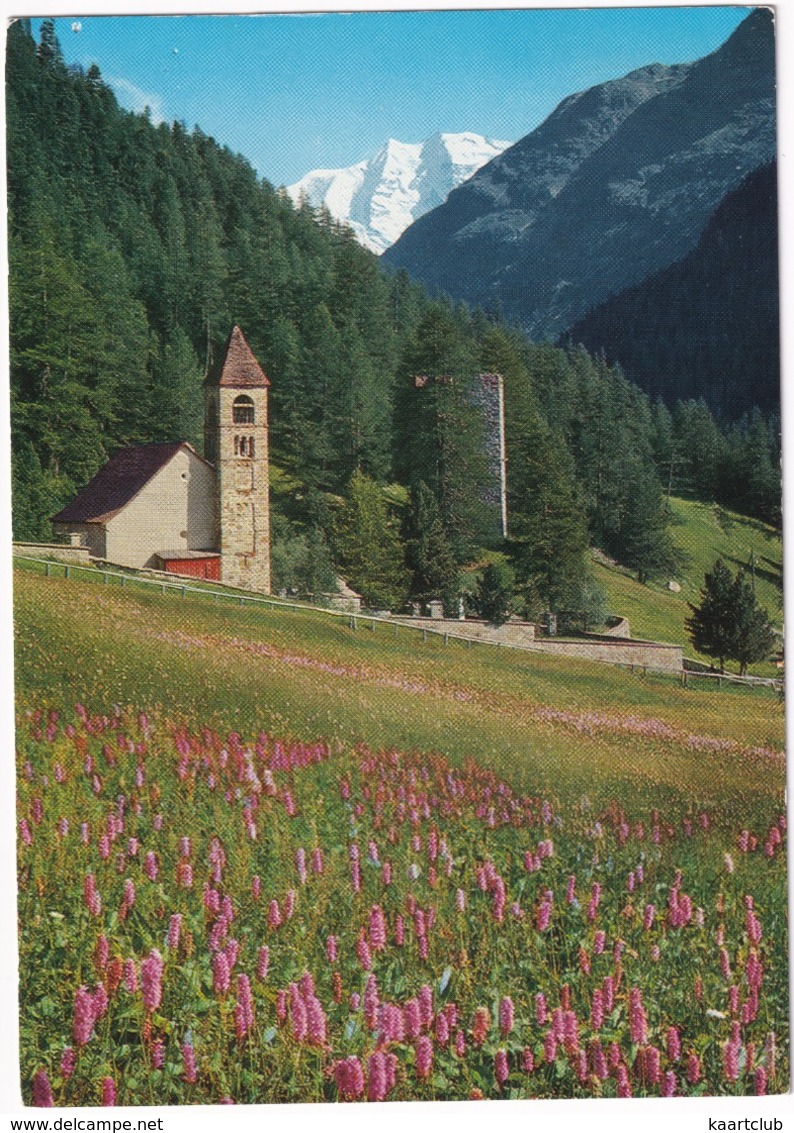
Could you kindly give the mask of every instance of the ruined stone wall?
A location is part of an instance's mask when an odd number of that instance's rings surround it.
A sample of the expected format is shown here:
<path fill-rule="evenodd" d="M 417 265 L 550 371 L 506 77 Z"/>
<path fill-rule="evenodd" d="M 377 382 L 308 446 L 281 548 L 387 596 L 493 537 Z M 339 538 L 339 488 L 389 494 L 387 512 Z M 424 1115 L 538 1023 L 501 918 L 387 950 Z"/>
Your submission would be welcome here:
<path fill-rule="evenodd" d="M 483 491 L 483 498 L 494 510 L 502 537 L 507 538 L 506 485 L 506 453 L 505 449 L 503 380 L 500 374 L 482 373 L 475 378 L 470 399 L 472 404 L 482 411 L 484 423 L 484 443 L 490 478 Z"/>

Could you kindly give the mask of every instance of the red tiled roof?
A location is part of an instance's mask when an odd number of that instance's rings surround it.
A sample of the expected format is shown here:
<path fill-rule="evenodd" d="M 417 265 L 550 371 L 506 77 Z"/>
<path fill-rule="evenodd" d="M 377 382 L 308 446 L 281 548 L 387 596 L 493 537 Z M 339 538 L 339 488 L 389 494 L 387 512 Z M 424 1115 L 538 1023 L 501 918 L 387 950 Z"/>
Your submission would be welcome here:
<path fill-rule="evenodd" d="M 221 360 L 212 369 L 207 379 L 208 384 L 236 388 L 261 388 L 270 386 L 270 381 L 258 363 L 240 328 L 235 325 L 228 338 Z"/>
<path fill-rule="evenodd" d="M 65 523 L 96 522 L 106 522 L 119 512 L 145 485 L 183 446 L 183 441 L 130 447 L 120 451 L 105 465 L 65 508 L 52 518 L 52 522 Z"/>

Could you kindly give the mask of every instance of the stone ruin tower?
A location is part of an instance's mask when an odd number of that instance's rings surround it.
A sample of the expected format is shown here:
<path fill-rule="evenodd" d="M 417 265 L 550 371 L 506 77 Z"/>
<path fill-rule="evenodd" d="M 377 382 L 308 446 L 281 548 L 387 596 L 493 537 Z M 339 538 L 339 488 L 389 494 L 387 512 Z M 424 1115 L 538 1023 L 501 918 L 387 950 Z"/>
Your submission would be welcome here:
<path fill-rule="evenodd" d="M 210 370 L 204 385 L 205 409 L 204 456 L 215 467 L 216 483 L 217 544 L 221 555 L 221 580 L 232 585 L 263 593 L 270 593 L 269 444 L 268 439 L 268 390 L 270 382 L 254 356 L 240 328 L 234 325 L 218 364 Z"/>
<path fill-rule="evenodd" d="M 502 375 L 495 373 L 479 373 L 476 378 L 472 389 L 471 402 L 482 411 L 484 423 L 484 440 L 490 478 L 483 494 L 484 498 L 493 508 L 498 517 L 499 533 L 504 540 L 508 534 L 506 465 L 507 461 L 505 434 L 504 385 Z"/>

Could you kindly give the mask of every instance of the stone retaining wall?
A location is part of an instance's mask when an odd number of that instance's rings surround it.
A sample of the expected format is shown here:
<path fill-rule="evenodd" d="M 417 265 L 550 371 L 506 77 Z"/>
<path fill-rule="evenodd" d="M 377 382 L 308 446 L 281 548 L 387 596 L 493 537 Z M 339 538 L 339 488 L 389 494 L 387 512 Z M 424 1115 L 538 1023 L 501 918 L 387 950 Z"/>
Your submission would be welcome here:
<path fill-rule="evenodd" d="M 14 555 L 24 556 L 48 559 L 69 563 L 89 565 L 90 559 L 89 548 L 64 544 L 18 543 L 13 544 L 12 550 Z"/>
<path fill-rule="evenodd" d="M 536 640 L 534 649 L 556 655 L 649 669 L 653 671 L 680 673 L 683 669 L 683 651 L 681 646 L 671 644 L 637 641 L 623 638 L 573 641 L 548 638 Z"/>
<path fill-rule="evenodd" d="M 624 637 L 602 635 L 572 640 L 537 636 L 535 623 L 511 622 L 497 628 L 477 619 L 454 620 L 423 617 L 401 617 L 393 619 L 401 624 L 447 634 L 451 637 L 457 637 L 545 652 L 550 654 L 647 669 L 653 671 L 681 673 L 683 666 L 683 649 L 678 645 L 635 640 Z M 622 622 L 615 630 L 626 632 Z"/>
<path fill-rule="evenodd" d="M 494 627 L 478 619 L 451 619 L 398 617 L 394 619 L 402 624 L 448 634 L 450 636 L 479 640 L 493 644 L 506 644 L 518 647 L 529 647 L 535 640 L 535 623 L 511 622 L 499 627 Z"/>

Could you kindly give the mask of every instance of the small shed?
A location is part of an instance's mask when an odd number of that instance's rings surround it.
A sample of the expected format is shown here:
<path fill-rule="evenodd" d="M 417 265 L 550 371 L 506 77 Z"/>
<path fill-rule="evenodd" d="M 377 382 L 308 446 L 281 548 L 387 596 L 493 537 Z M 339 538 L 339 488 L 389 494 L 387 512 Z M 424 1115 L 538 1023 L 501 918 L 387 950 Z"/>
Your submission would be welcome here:
<path fill-rule="evenodd" d="M 219 553 L 210 551 L 186 551 L 182 548 L 173 550 L 156 552 L 153 557 L 152 568 L 172 573 L 206 580 L 221 581 L 221 558 Z"/>

